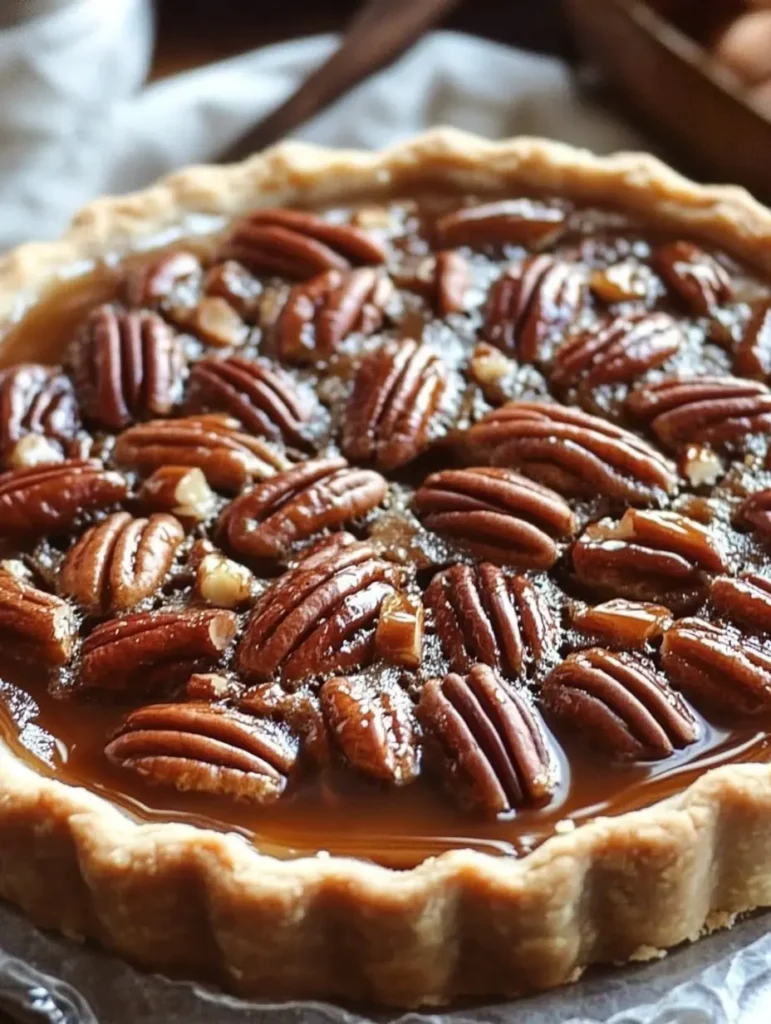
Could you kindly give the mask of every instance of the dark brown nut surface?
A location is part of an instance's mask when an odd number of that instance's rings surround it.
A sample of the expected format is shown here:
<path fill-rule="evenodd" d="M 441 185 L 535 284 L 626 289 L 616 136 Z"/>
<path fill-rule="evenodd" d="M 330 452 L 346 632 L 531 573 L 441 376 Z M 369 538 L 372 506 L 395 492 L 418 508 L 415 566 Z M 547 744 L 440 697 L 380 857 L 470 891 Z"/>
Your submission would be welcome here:
<path fill-rule="evenodd" d="M 36 463 L 60 461 L 68 454 L 80 427 L 79 409 L 71 382 L 58 368 L 34 364 L 18 364 L 0 373 L 0 464 L 12 468 L 22 465 L 31 465 L 32 458 Z M 34 444 L 25 457 L 19 448 L 20 443 L 29 447 Z"/>
<path fill-rule="evenodd" d="M 653 263 L 669 287 L 685 304 L 696 315 L 708 315 L 733 298 L 734 291 L 730 275 L 716 258 L 691 242 L 677 241 L 658 246 L 653 252 Z"/>
<path fill-rule="evenodd" d="M 756 309 L 747 324 L 734 354 L 734 371 L 741 376 L 766 381 L 771 373 L 771 302 L 765 302 Z"/>
<path fill-rule="evenodd" d="M 75 689 L 133 690 L 139 693 L 149 692 L 156 688 L 166 690 L 185 681 L 191 673 L 213 666 L 232 641 L 237 630 L 237 618 L 233 612 L 215 609 L 199 610 L 181 608 L 136 613 L 108 621 L 96 627 L 83 643 L 80 675 L 73 683 Z"/>
<path fill-rule="evenodd" d="M 277 349 L 280 357 L 288 362 L 299 365 L 315 363 L 329 359 L 348 335 L 355 332 L 367 335 L 375 333 L 383 325 L 386 309 L 394 291 L 392 281 L 380 271 L 370 268 L 361 268 L 343 273 L 333 269 L 291 289 L 275 328 Z"/>
<path fill-rule="evenodd" d="M 33 536 L 37 534 L 66 532 L 76 521 L 92 512 L 110 507 L 125 497 L 128 487 L 126 480 L 119 473 L 106 470 L 99 461 L 67 460 L 61 464 L 14 470 L 0 475 L 0 524 L 5 535 Z"/>
<path fill-rule="evenodd" d="M 237 492 L 249 479 L 264 479 L 289 466 L 289 461 L 265 441 L 242 432 L 239 422 L 225 415 L 210 414 L 167 420 L 157 420 L 127 428 L 118 438 L 114 451 L 116 461 L 146 474 L 168 465 L 195 467 L 201 469 L 212 488 Z"/>
<path fill-rule="evenodd" d="M 491 343 L 505 352 L 516 356 L 521 362 L 534 363 L 544 358 L 544 342 L 552 333 L 560 331 L 576 320 L 583 306 L 586 288 L 585 279 L 575 265 L 549 255 L 543 254 L 527 258 L 521 266 L 509 268 L 491 287 L 486 305 L 483 335 Z"/>
<path fill-rule="evenodd" d="M 72 607 L 59 598 L 38 589 L 8 572 L 0 569 L 0 644 L 4 656 L 32 661 L 50 668 L 63 666 L 71 659 L 77 634 L 77 620 Z"/>
<path fill-rule="evenodd" d="M 736 519 L 739 524 L 754 529 L 765 542 L 771 542 L 771 488 L 750 495 L 743 501 L 736 513 Z"/>
<path fill-rule="evenodd" d="M 184 539 L 184 532 L 178 520 L 169 515 L 159 514 L 146 519 L 136 519 L 126 512 L 117 512 L 85 532 L 68 553 L 60 569 L 59 588 L 62 594 L 73 599 L 87 612 L 97 615 L 113 614 L 129 610 L 156 593 L 165 580 L 177 550 Z"/>
<path fill-rule="evenodd" d="M 559 206 L 531 198 L 517 198 L 461 208 L 440 218 L 436 224 L 436 239 L 440 248 L 451 248 L 462 246 L 476 248 L 499 247 L 509 245 L 525 246 L 534 245 L 545 245 L 555 240 L 561 232 L 566 218 L 566 211 Z"/>
<path fill-rule="evenodd" d="M 443 679 L 429 679 L 423 690 L 417 713 L 425 733 L 435 741 L 442 755 L 442 765 L 446 787 L 456 800 L 488 816 L 494 816 L 519 808 L 546 802 L 556 783 L 556 769 L 549 747 L 536 714 L 524 698 L 506 684 L 487 666 L 477 665 L 465 676 L 450 674 Z"/>
<path fill-rule="evenodd" d="M 467 292 L 471 282 L 471 272 L 468 263 L 460 253 L 449 248 L 436 253 L 433 280 L 433 304 L 437 314 L 441 317 L 446 317 L 452 314 L 463 312 Z"/>
<path fill-rule="evenodd" d="M 332 763 L 331 738 L 319 702 L 318 696 L 302 689 L 294 692 L 288 692 L 279 683 L 270 682 L 256 685 L 246 690 L 238 701 L 238 707 L 245 712 L 286 726 L 290 732 L 300 738 L 303 756 L 309 764 L 325 767 Z"/>
<path fill-rule="evenodd" d="M 325 719 L 334 741 L 348 763 L 363 774 L 392 785 L 404 785 L 414 780 L 419 771 L 419 752 L 417 726 L 411 701 L 399 687 L 393 686 L 381 688 L 366 680 L 337 677 L 325 682 L 320 691 L 320 700 Z"/>
<path fill-rule="evenodd" d="M 163 416 L 169 413 L 181 394 L 181 376 L 184 363 L 180 344 L 172 329 L 156 314 L 145 310 L 124 312 L 113 306 L 103 305 L 92 311 L 73 345 L 69 359 L 72 365 L 77 390 L 84 416 L 97 426 L 117 431 L 137 419 Z"/>
<path fill-rule="evenodd" d="M 629 412 L 636 420 L 647 425 L 662 443 L 673 449 L 690 442 L 706 443 L 719 448 L 738 446 L 752 434 L 767 434 L 771 425 L 771 391 L 761 383 L 730 377 L 703 376 L 690 378 L 682 377 L 666 379 L 656 384 L 642 387 L 630 394 L 626 404 Z"/>
<path fill-rule="evenodd" d="M 511 576 L 495 565 L 484 563 L 477 566 L 455 565 L 435 575 L 425 592 L 424 602 L 433 615 L 435 629 L 453 671 L 466 673 L 476 663 L 486 664 L 508 678 L 516 678 L 548 668 L 557 657 L 560 638 L 560 628 L 544 597 L 532 581 L 523 576 Z"/>
<path fill-rule="evenodd" d="M 771 579 L 756 573 L 749 573 L 737 578 L 722 576 L 717 577 L 711 582 L 710 597 L 713 605 L 722 616 L 732 622 L 757 633 L 771 633 Z"/>
<path fill-rule="evenodd" d="M 387 595 L 381 605 L 375 637 L 375 656 L 391 665 L 395 665 L 408 669 L 417 669 L 421 666 L 424 623 L 424 608 L 416 596 L 400 592 Z"/>
<path fill-rule="evenodd" d="M 414 459 L 429 442 L 448 387 L 448 370 L 435 351 L 411 339 L 385 343 L 364 357 L 358 371 L 343 426 L 341 445 L 344 453 L 352 461 L 374 462 L 377 468 L 384 471 L 397 469 Z"/>
<path fill-rule="evenodd" d="M 684 691 L 697 707 L 731 713 L 751 715 L 770 712 L 771 708 L 771 647 L 757 640 L 742 636 L 733 629 L 724 629 L 697 618 L 679 620 L 665 635 L 661 650 L 662 666 L 673 684 Z"/>
<path fill-rule="evenodd" d="M 459 447 L 467 461 L 513 468 L 566 496 L 605 496 L 635 504 L 650 504 L 675 491 L 677 484 L 676 468 L 655 449 L 631 433 L 579 410 L 546 403 L 515 401 L 491 412 L 459 437 Z"/>
<path fill-rule="evenodd" d="M 386 493 L 386 482 L 380 474 L 370 470 L 350 468 L 343 458 L 312 459 L 279 474 L 241 495 L 228 505 L 219 521 L 219 532 L 230 548 L 242 555 L 254 558 L 278 558 L 286 555 L 294 544 L 324 530 L 335 530 L 370 511 L 382 501 Z"/>
<path fill-rule="evenodd" d="M 660 637 L 673 620 L 672 612 L 667 606 L 618 598 L 603 603 L 578 610 L 571 616 L 571 626 L 609 647 L 615 647 L 625 650 L 641 650 Z"/>
<path fill-rule="evenodd" d="M 385 263 L 387 251 L 367 233 L 351 225 L 330 223 L 311 213 L 282 209 L 259 209 L 237 223 L 225 243 L 222 255 L 237 260 L 256 273 L 267 274 L 278 274 L 293 278 L 305 279 L 328 270 L 348 270 L 352 265 Z"/>
<path fill-rule="evenodd" d="M 595 648 L 570 655 L 545 679 L 541 693 L 541 701 L 547 716 L 572 735 L 579 735 L 582 741 L 602 749 L 618 759 L 655 760 L 665 758 L 698 739 L 698 726 L 690 710 L 682 699 L 671 690 L 666 680 L 649 663 L 629 655 Z"/>
<path fill-rule="evenodd" d="M 196 467 L 165 465 L 158 469 L 143 481 L 138 493 L 138 500 L 143 509 L 150 512 L 169 512 L 185 522 L 203 522 L 213 515 L 216 507 L 216 499 L 202 471 Z"/>
<path fill-rule="evenodd" d="M 268 804 L 280 798 L 297 757 L 297 743 L 288 733 L 270 723 L 228 708 L 196 702 L 185 704 L 158 704 L 141 708 L 128 715 L 124 728 L 106 747 L 105 754 L 114 765 L 139 773 L 150 784 L 171 786 L 183 792 L 202 792 L 260 804 Z"/>
<path fill-rule="evenodd" d="M 557 541 L 572 536 L 576 528 L 575 518 L 569 506 L 557 493 L 511 470 L 496 468 L 473 468 L 462 470 L 444 470 L 429 476 L 414 495 L 413 508 L 427 528 L 458 542 L 460 546 L 495 563 L 525 568 L 549 569 L 560 555 Z"/>

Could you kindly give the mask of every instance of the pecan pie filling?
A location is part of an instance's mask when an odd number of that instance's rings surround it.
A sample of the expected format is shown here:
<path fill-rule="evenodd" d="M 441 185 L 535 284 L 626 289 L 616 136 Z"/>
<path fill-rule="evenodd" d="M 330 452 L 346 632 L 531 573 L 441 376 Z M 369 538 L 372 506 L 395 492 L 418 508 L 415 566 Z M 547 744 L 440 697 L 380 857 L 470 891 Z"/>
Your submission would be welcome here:
<path fill-rule="evenodd" d="M 40 302 L 3 339 L 0 377 L 0 726 L 5 742 L 39 771 L 100 793 L 142 820 L 178 820 L 239 832 L 274 856 L 330 851 L 403 867 L 460 846 L 521 856 L 555 831 L 675 795 L 711 766 L 771 758 L 771 389 L 771 284 L 702 241 L 671 235 L 610 210 L 585 209 L 553 197 L 463 198 L 445 196 L 324 211 L 259 209 L 211 238 L 104 265 Z"/>

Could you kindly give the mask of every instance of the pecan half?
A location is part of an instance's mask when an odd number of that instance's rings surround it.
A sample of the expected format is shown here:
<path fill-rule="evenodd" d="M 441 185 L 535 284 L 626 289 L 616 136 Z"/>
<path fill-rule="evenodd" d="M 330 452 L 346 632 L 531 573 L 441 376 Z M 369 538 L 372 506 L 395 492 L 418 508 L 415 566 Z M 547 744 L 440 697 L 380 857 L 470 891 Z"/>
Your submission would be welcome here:
<path fill-rule="evenodd" d="M 471 282 L 471 273 L 468 263 L 460 253 L 450 249 L 445 249 L 436 253 L 433 277 L 433 304 L 438 315 L 443 318 L 455 313 L 463 312 L 467 292 Z"/>
<path fill-rule="evenodd" d="M 676 241 L 658 246 L 653 252 L 653 264 L 673 292 L 697 315 L 707 315 L 733 298 L 734 290 L 730 275 L 716 258 L 691 242 Z"/>
<path fill-rule="evenodd" d="M 736 513 L 736 520 L 738 524 L 748 527 L 756 531 L 764 541 L 771 542 L 771 487 L 753 494 L 746 498 L 739 507 Z"/>
<path fill-rule="evenodd" d="M 709 582 L 709 574 L 725 572 L 725 563 L 708 530 L 694 520 L 673 512 L 629 509 L 618 523 L 614 524 L 606 520 L 589 526 L 585 532 L 574 544 L 571 553 L 576 576 L 585 584 L 600 591 L 646 601 L 664 600 L 680 610 L 702 597 Z"/>
<path fill-rule="evenodd" d="M 381 605 L 375 640 L 375 654 L 378 659 L 383 659 L 386 663 L 414 670 L 420 667 L 422 660 L 422 651 L 424 620 L 423 606 L 416 597 L 401 592 L 388 595 Z"/>
<path fill-rule="evenodd" d="M 750 714 L 767 713 L 771 708 L 771 648 L 759 641 L 741 636 L 735 630 L 720 628 L 698 618 L 680 620 L 665 634 L 661 650 L 661 664 L 672 681 L 697 705 L 703 703 L 709 708 L 731 713 Z"/>
<path fill-rule="evenodd" d="M 752 434 L 766 434 L 771 426 L 771 391 L 761 383 L 725 376 L 696 376 L 671 378 L 649 386 L 642 387 L 631 393 L 626 402 L 627 411 L 639 421 L 649 426 L 660 441 L 673 449 L 691 441 L 721 446 L 736 446 Z"/>
<path fill-rule="evenodd" d="M 441 754 L 448 791 L 461 803 L 490 816 L 505 813 L 519 807 L 545 803 L 556 784 L 556 769 L 550 749 L 535 712 L 521 695 L 504 683 L 489 666 L 477 665 L 465 676 L 450 674 L 443 679 L 429 679 L 423 690 L 417 713 L 426 734 L 434 740 Z"/>
<path fill-rule="evenodd" d="M 557 493 L 510 470 L 498 468 L 473 468 L 457 470 L 446 470 L 430 475 L 414 495 L 413 508 L 427 528 L 453 540 L 477 555 L 497 563 L 525 568 L 550 568 L 559 558 L 558 540 L 572 536 L 576 528 L 576 520 L 569 506 Z"/>
<path fill-rule="evenodd" d="M 598 494 L 636 504 L 647 504 L 660 500 L 661 494 L 671 494 L 678 484 L 674 466 L 652 447 L 631 433 L 579 410 L 545 403 L 515 401 L 489 413 L 458 439 L 469 460 L 514 468 L 562 494 L 593 497 Z"/>
<path fill-rule="evenodd" d="M 89 613 L 103 615 L 127 611 L 155 594 L 164 582 L 177 550 L 184 539 L 184 532 L 179 522 L 170 515 L 159 514 L 147 519 L 135 519 L 127 512 L 117 512 L 85 532 L 68 553 L 60 569 L 59 586 L 61 593 L 74 599 Z"/>
<path fill-rule="evenodd" d="M 79 410 L 72 385 L 68 378 L 56 368 L 35 364 L 18 364 L 0 373 L 0 461 L 10 468 L 18 464 L 14 459 L 14 451 L 21 440 L 33 436 L 40 439 L 43 458 L 36 461 L 59 462 L 69 453 L 80 426 Z"/>
<path fill-rule="evenodd" d="M 209 414 L 168 420 L 156 420 L 128 428 L 117 438 L 114 453 L 117 462 L 147 473 L 167 465 L 193 466 L 201 469 L 211 487 L 228 491 L 238 491 L 250 478 L 264 479 L 289 466 L 289 461 L 266 442 L 241 431 L 239 422 L 225 415 Z"/>
<path fill-rule="evenodd" d="M 548 717 L 572 735 L 621 759 L 656 760 L 665 758 L 695 741 L 699 733 L 697 723 L 685 702 L 671 690 L 666 680 L 649 663 L 627 654 L 595 648 L 570 655 L 543 680 L 541 703 Z"/>
<path fill-rule="evenodd" d="M 334 269 L 292 288 L 277 322 L 275 332 L 278 354 L 283 360 L 300 365 L 327 360 L 350 333 L 357 332 L 366 336 L 374 333 L 383 325 L 386 308 L 394 292 L 392 281 L 380 271 L 370 268 L 361 268 L 343 273 Z"/>
<path fill-rule="evenodd" d="M 350 543 L 344 534 L 314 549 L 293 569 L 282 576 L 259 598 L 237 651 L 238 669 L 251 680 L 266 681 L 279 674 L 285 683 L 296 683 L 316 676 L 357 669 L 371 663 L 375 653 L 375 630 L 380 609 L 385 598 L 396 590 L 402 574 L 396 566 L 377 557 L 367 543 Z"/>
<path fill-rule="evenodd" d="M 653 641 L 659 638 L 672 622 L 672 613 L 669 608 L 661 605 L 618 598 L 596 605 L 575 610 L 571 618 L 571 623 L 574 628 L 607 646 L 629 649 L 644 649 Z"/>
<path fill-rule="evenodd" d="M 616 316 L 580 333 L 563 344 L 556 354 L 551 380 L 556 387 L 566 388 L 579 383 L 588 388 L 631 382 L 648 370 L 661 365 L 677 353 L 684 339 L 681 329 L 673 319 L 664 313 L 636 313 Z"/>
<path fill-rule="evenodd" d="M 734 371 L 743 376 L 765 381 L 771 374 L 771 301 L 760 305 L 753 314 L 747 324 L 734 354 Z"/>
<path fill-rule="evenodd" d="M 8 534 L 27 535 L 64 532 L 80 519 L 92 512 L 109 507 L 124 498 L 128 489 L 126 479 L 116 472 L 106 470 L 99 461 L 67 460 L 60 464 L 13 470 L 0 475 L 0 520 L 2 531 Z"/>
<path fill-rule="evenodd" d="M 452 670 L 465 673 L 477 662 L 486 664 L 510 678 L 516 678 L 549 665 L 557 655 L 560 637 L 559 626 L 541 593 L 532 581 L 523 576 L 510 576 L 497 566 L 485 562 L 475 566 L 455 565 L 435 575 L 425 593 L 424 602 L 433 614 L 434 626 Z"/>
<path fill-rule="evenodd" d="M 152 512 L 168 512 L 179 518 L 184 522 L 203 522 L 212 516 L 216 508 L 216 499 L 202 471 L 196 467 L 167 465 L 159 468 L 142 483 L 138 495 L 138 500 L 143 509 Z"/>
<path fill-rule="evenodd" d="M 238 620 L 233 612 L 215 609 L 196 610 L 181 608 L 136 613 L 108 621 L 96 627 L 83 643 L 80 674 L 73 684 L 75 689 L 133 690 L 145 693 L 155 688 L 167 689 L 185 681 L 191 673 L 211 667 L 219 658 L 234 638 Z"/>
<path fill-rule="evenodd" d="M 374 509 L 385 497 L 387 486 L 382 476 L 374 471 L 351 468 L 342 457 L 310 460 L 277 475 L 238 497 L 227 506 L 219 522 L 219 533 L 234 551 L 253 558 L 279 558 L 287 554 L 293 545 L 325 529 L 336 529 Z"/>
<path fill-rule="evenodd" d="M 346 270 L 357 264 L 381 264 L 386 261 L 387 253 L 384 247 L 364 231 L 351 225 L 330 223 L 311 213 L 282 209 L 259 209 L 250 214 L 235 225 L 224 245 L 223 256 L 237 260 L 254 272 L 304 279 L 329 270 Z"/>
<path fill-rule="evenodd" d="M 196 702 L 185 704 L 162 704 L 143 707 L 129 714 L 122 730 L 105 748 L 106 757 L 115 765 L 137 772 L 150 784 L 171 786 L 183 792 L 204 792 L 259 804 L 268 804 L 279 798 L 297 758 L 297 744 L 288 733 L 270 723 L 228 708 Z"/>
<path fill-rule="evenodd" d="M 341 443 L 345 455 L 352 461 L 373 461 L 380 470 L 394 470 L 413 460 L 427 445 L 436 426 L 448 385 L 448 370 L 436 352 L 411 339 L 386 343 L 364 357 L 358 371 L 343 426 Z"/>
<path fill-rule="evenodd" d="M 485 310 L 483 337 L 505 352 L 516 355 L 521 362 L 532 363 L 539 361 L 545 356 L 544 343 L 548 336 L 563 329 L 577 318 L 583 306 L 586 288 L 583 276 L 575 265 L 550 255 L 544 254 L 527 258 L 520 266 L 510 268 L 491 286 Z"/>
<path fill-rule="evenodd" d="M 509 245 L 538 246 L 546 245 L 556 240 L 561 232 L 566 220 L 566 211 L 559 206 L 538 200 L 524 197 L 461 208 L 440 218 L 435 225 L 436 238 L 440 248 L 453 248 L 466 245 L 475 248 L 498 247 Z"/>
<path fill-rule="evenodd" d="M 0 645 L 5 656 L 28 660 L 50 667 L 61 667 L 69 661 L 72 655 L 77 634 L 77 622 L 73 609 L 58 597 L 45 593 L 9 572 L 0 569 Z"/>
<path fill-rule="evenodd" d="M 137 419 L 161 416 L 169 413 L 180 395 L 183 358 L 179 340 L 170 327 L 156 314 L 146 310 L 123 312 L 111 305 L 103 305 L 91 312 L 69 355 L 84 416 L 97 425 L 112 430 L 119 430 Z"/>
<path fill-rule="evenodd" d="M 321 706 L 332 737 L 348 763 L 363 774 L 391 785 L 404 785 L 414 780 L 419 771 L 419 749 L 417 743 L 417 731 L 412 704 L 407 696 L 398 686 L 380 687 L 366 680 L 337 677 L 325 682 L 320 691 Z"/>
<path fill-rule="evenodd" d="M 748 573 L 738 578 L 723 576 L 716 577 L 712 582 L 710 596 L 713 605 L 720 614 L 732 622 L 758 633 L 771 633 L 771 579 L 756 573 Z"/>

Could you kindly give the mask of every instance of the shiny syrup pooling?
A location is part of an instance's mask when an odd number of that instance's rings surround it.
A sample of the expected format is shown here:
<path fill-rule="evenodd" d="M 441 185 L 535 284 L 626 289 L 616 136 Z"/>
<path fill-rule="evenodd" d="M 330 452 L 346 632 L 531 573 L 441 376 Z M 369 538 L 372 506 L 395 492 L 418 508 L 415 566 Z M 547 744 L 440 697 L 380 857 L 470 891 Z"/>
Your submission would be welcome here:
<path fill-rule="evenodd" d="M 524 809 L 491 821 L 461 812 L 425 776 L 403 789 L 378 787 L 337 766 L 298 776 L 274 805 L 261 807 L 151 786 L 133 774 L 111 765 L 103 756 L 104 742 L 120 728 L 128 707 L 91 697 L 67 701 L 49 694 L 47 680 L 10 663 L 0 666 L 0 730 L 7 744 L 38 771 L 97 792 L 142 821 L 175 821 L 236 832 L 268 854 L 288 857 L 317 852 L 363 857 L 392 867 L 408 867 L 449 849 L 471 848 L 495 854 L 524 855 L 553 833 L 567 819 L 578 824 L 599 817 L 637 809 L 682 791 L 708 769 L 729 763 L 771 760 L 769 721 L 709 721 L 695 712 L 701 728 L 700 740 L 662 762 L 621 764 L 586 749 L 577 738 L 560 737 L 555 746 L 559 758 L 560 782 L 547 806 Z M 121 276 L 119 268 L 104 266 L 76 284 L 65 286 L 27 314 L 3 341 L 1 365 L 32 359 L 55 361 L 87 309 L 115 295 Z M 652 235 L 608 212 L 578 211 L 558 247 L 571 252 L 588 236 L 587 260 L 601 266 L 623 254 L 644 254 Z M 424 331 L 427 338 L 446 346 L 451 359 L 468 347 L 478 330 L 478 321 L 457 334 L 428 317 L 418 303 L 411 305 L 393 332 L 404 337 Z M 436 203 L 419 206 L 398 203 L 390 213 L 403 236 L 399 242 L 404 263 L 416 262 L 428 251 L 420 229 L 436 214 Z M 732 368 L 724 345 L 713 343 L 701 326 L 689 324 L 694 344 L 679 358 L 677 368 L 729 373 Z M 524 366 L 506 397 L 543 398 L 548 394 L 541 375 Z M 482 294 L 505 261 L 473 256 L 474 286 Z M 743 566 L 763 566 L 766 555 L 747 537 L 731 538 Z M 733 266 L 740 291 L 737 317 L 742 317 L 742 301 L 766 292 L 765 285 Z M 591 644 L 568 630 L 564 653 Z M 612 419 L 615 399 L 610 392 L 598 399 Z M 400 474 L 407 489 L 417 483 L 409 469 Z M 717 499 L 728 507 L 733 499 L 730 486 Z M 459 204 L 455 199 L 438 204 L 440 212 Z M 335 370 L 342 378 L 346 374 L 345 356 Z M 421 476 L 431 468 L 430 458 L 421 464 Z M 558 567 L 554 578 L 568 590 Z M 587 511 L 587 518 L 597 517 L 597 509 Z M 474 400 L 488 407 L 481 395 Z M 346 355 L 355 358 L 355 346 Z"/>

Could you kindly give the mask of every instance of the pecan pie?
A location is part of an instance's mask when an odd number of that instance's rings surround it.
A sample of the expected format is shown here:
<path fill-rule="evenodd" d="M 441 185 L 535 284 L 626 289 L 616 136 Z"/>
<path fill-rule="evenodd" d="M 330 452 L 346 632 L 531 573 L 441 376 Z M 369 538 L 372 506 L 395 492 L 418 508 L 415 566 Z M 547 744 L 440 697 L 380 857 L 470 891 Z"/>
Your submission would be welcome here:
<path fill-rule="evenodd" d="M 493 143 L 442 130 L 381 154 L 339 153 L 289 144 L 234 168 L 186 170 L 140 195 L 94 203 L 58 244 L 25 246 L 0 262 L 0 892 L 42 925 L 99 941 L 146 968 L 208 979 L 247 995 L 349 998 L 405 1006 L 528 992 L 574 979 L 588 965 L 651 956 L 771 901 L 771 327 L 771 215 L 738 190 L 696 186 L 647 156 L 600 157 L 532 139 Z"/>

